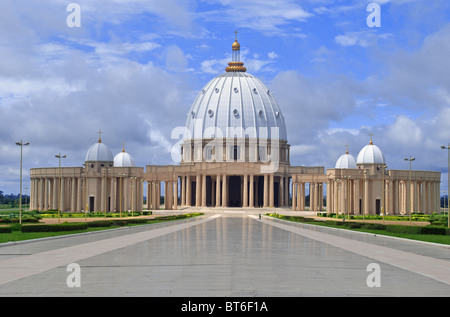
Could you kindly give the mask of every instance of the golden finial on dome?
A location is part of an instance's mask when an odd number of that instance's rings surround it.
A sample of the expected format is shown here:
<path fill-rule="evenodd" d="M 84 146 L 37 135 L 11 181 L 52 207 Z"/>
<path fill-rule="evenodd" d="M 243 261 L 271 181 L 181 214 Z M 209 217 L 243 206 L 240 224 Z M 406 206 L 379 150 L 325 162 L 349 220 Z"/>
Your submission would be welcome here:
<path fill-rule="evenodd" d="M 240 50 L 240 45 L 237 40 L 237 35 L 238 31 L 233 32 L 235 33 L 235 41 L 232 45 L 232 50 Z"/>
<path fill-rule="evenodd" d="M 226 67 L 225 71 L 230 72 L 246 72 L 246 68 L 242 66 L 244 65 L 244 63 L 240 61 L 240 45 L 237 40 L 237 35 L 238 31 L 235 31 L 235 40 L 233 44 L 232 45 L 232 61 L 228 63 L 229 67 Z"/>
<path fill-rule="evenodd" d="M 99 131 L 97 132 L 99 135 L 98 143 L 101 143 L 102 142 L 101 138 L 101 134 L 103 133 L 99 128 Z"/>
<path fill-rule="evenodd" d="M 373 138 L 373 133 L 371 133 L 369 134 L 370 138 L 370 143 L 368 144 L 373 145 L 372 136 Z"/>
<path fill-rule="evenodd" d="M 126 143 L 124 142 L 122 143 L 123 149 L 122 147 L 122 152 L 125 152 L 125 148 L 124 147 Z"/>

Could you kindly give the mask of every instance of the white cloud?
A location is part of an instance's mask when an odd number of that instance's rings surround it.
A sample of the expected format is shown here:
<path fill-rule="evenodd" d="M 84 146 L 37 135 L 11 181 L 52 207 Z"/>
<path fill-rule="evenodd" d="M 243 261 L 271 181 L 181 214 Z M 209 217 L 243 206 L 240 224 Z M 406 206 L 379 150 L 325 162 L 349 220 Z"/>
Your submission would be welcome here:
<path fill-rule="evenodd" d="M 251 0 L 220 0 L 216 2 L 222 6 L 216 11 L 210 11 L 206 13 L 202 12 L 200 18 L 210 21 L 224 21 L 239 28 L 246 28 L 258 31 L 268 35 L 284 35 L 292 33 L 285 31 L 284 26 L 294 23 L 305 22 L 314 15 L 307 11 L 300 5 L 294 1 L 286 0 L 277 1 Z"/>
<path fill-rule="evenodd" d="M 392 34 L 388 33 L 382 33 L 378 34 L 377 32 L 369 31 L 360 31 L 356 32 L 347 32 L 344 34 L 335 36 L 335 42 L 340 45 L 345 46 L 355 46 L 355 45 L 363 47 L 367 47 L 375 45 L 378 43 L 378 40 L 385 40 L 393 36 Z"/>

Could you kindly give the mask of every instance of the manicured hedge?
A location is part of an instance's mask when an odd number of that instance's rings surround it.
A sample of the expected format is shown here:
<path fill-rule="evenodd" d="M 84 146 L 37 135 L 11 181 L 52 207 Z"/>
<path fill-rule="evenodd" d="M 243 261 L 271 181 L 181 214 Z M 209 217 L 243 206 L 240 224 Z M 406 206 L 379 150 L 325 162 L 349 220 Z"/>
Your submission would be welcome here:
<path fill-rule="evenodd" d="M 142 218 L 130 218 L 132 219 L 127 219 L 127 223 L 130 224 L 146 224 L 148 221 L 148 219 Z"/>
<path fill-rule="evenodd" d="M 125 226 L 129 223 L 128 222 L 127 220 L 112 220 L 111 223 L 112 221 L 112 225 L 117 226 Z"/>
<path fill-rule="evenodd" d="M 393 225 L 389 224 L 369 223 L 356 222 L 348 221 L 342 221 L 326 220 L 322 222 L 325 223 L 324 224 L 352 229 L 382 230 L 393 233 L 412 234 L 422 234 L 445 235 L 450 235 L 450 229 L 443 227 L 430 225 L 426 226 Z M 273 214 L 267 214 L 267 215 L 281 219 L 285 220 L 303 222 L 311 222 L 315 220 L 312 218 L 307 218 L 300 216 L 293 216 Z"/>
<path fill-rule="evenodd" d="M 423 234 L 431 234 L 440 235 L 444 235 L 448 234 L 448 229 L 444 227 L 426 226 L 422 227 L 421 228 L 420 233 Z"/>
<path fill-rule="evenodd" d="M 383 224 L 373 223 L 365 223 L 363 227 L 364 229 L 373 230 L 386 230 L 387 226 L 388 225 Z"/>
<path fill-rule="evenodd" d="M 397 225 L 388 225 L 386 229 L 387 232 L 397 233 L 412 234 L 420 234 L 420 228 L 419 226 L 415 226 Z"/>
<path fill-rule="evenodd" d="M 24 232 L 52 232 L 69 231 L 84 230 L 88 228 L 88 227 L 87 223 L 64 223 L 62 224 L 57 224 L 49 225 L 45 224 L 37 225 L 30 225 L 22 226 L 21 231 Z"/>
<path fill-rule="evenodd" d="M 12 232 L 12 228 L 8 226 L 9 227 L 0 227 L 0 233 L 10 233 Z"/>
<path fill-rule="evenodd" d="M 101 220 L 97 221 L 87 222 L 88 227 L 108 227 L 112 226 L 112 222 L 110 221 L 104 220 Z"/>

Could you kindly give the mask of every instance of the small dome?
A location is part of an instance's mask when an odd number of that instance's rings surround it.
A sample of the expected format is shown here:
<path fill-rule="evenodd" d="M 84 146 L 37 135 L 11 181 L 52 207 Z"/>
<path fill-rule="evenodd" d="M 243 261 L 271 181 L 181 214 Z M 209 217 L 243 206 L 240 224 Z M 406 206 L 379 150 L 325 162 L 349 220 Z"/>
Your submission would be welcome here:
<path fill-rule="evenodd" d="M 357 168 L 356 163 L 354 157 L 347 152 L 339 157 L 336 163 L 335 168 L 346 169 L 353 169 Z"/>
<path fill-rule="evenodd" d="M 109 147 L 100 141 L 97 143 L 93 144 L 87 152 L 85 161 L 87 162 L 92 161 L 113 162 L 113 155 Z"/>
<path fill-rule="evenodd" d="M 134 161 L 131 155 L 123 150 L 114 157 L 114 167 L 134 167 L 135 165 Z"/>
<path fill-rule="evenodd" d="M 385 164 L 385 159 L 383 154 L 379 148 L 375 145 L 374 145 L 371 140 L 370 144 L 365 146 L 358 154 L 356 163 L 359 164 Z"/>
<path fill-rule="evenodd" d="M 237 40 L 237 38 L 234 43 L 232 45 L 232 50 L 240 50 L 240 45 Z"/>

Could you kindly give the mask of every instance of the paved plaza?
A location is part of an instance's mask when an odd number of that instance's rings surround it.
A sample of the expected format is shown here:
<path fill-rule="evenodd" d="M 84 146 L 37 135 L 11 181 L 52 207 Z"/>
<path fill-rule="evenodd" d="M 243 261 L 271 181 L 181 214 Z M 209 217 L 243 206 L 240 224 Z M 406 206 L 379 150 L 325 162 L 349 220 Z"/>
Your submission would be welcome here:
<path fill-rule="evenodd" d="M 29 242 L 3 244 L 0 248 L 0 296 L 115 296 L 192 297 L 276 297 L 317 296 L 450 296 L 450 247 L 386 237 L 288 222 L 262 216 L 260 220 L 258 211 L 226 209 L 206 212 L 204 216 L 178 221 L 132 227 Z M 70 283 L 78 280 L 78 285 Z"/>

